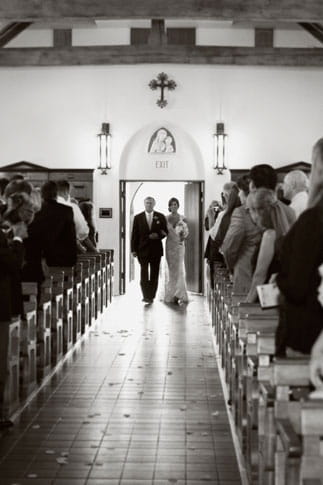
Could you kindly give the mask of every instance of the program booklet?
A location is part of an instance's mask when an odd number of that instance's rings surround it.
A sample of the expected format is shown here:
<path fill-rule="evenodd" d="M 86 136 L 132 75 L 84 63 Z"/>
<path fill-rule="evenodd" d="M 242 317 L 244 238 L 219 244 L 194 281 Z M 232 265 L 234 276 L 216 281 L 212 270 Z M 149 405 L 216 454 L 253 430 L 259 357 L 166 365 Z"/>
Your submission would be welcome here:
<path fill-rule="evenodd" d="M 257 287 L 257 291 L 261 307 L 264 308 L 270 308 L 277 307 L 279 304 L 279 299 L 280 291 L 277 285 L 275 284 L 266 284 L 264 285 L 258 285 Z"/>

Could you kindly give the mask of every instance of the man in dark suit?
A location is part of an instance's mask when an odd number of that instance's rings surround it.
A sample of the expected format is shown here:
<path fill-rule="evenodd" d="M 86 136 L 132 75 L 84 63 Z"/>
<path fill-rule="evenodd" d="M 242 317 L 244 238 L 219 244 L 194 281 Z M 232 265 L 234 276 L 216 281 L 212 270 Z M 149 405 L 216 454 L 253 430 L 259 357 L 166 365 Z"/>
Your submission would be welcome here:
<path fill-rule="evenodd" d="M 0 429 L 11 426 L 12 422 L 7 419 L 4 408 L 4 395 L 7 376 L 8 343 L 9 335 L 9 323 L 12 316 L 20 316 L 23 311 L 23 304 L 21 282 L 21 270 L 24 252 L 23 247 L 23 240 L 27 235 L 27 229 L 24 222 L 19 222 L 11 226 L 12 235 L 13 237 L 10 244 L 0 228 Z"/>
<path fill-rule="evenodd" d="M 43 281 L 42 258 L 48 266 L 71 266 L 75 265 L 77 257 L 76 236 L 72 208 L 64 205 L 57 202 L 57 184 L 53 181 L 49 181 L 44 184 L 42 188 L 42 197 L 43 201 L 41 209 L 36 214 L 33 221 L 28 228 L 28 237 L 25 242 L 26 255 L 25 253 L 26 264 L 23 271 L 23 279 L 26 281 Z"/>
<path fill-rule="evenodd" d="M 260 164 L 252 167 L 249 173 L 250 182 L 249 187 L 251 192 L 252 192 L 259 188 L 266 188 L 275 192 L 277 188 L 277 180 L 278 182 L 277 174 L 275 170 L 271 165 L 267 164 Z M 296 220 L 296 215 L 294 210 L 290 207 L 280 200 L 279 199 L 277 203 L 285 214 L 290 225 L 294 224 Z"/>
<path fill-rule="evenodd" d="M 149 304 L 152 303 L 157 291 L 160 260 L 163 254 L 163 248 L 161 240 L 168 234 L 167 223 L 164 215 L 158 212 L 154 212 L 155 200 L 151 197 L 147 197 L 144 202 L 145 211 L 135 216 L 134 218 L 131 241 L 131 251 L 134 257 L 137 257 L 141 267 L 141 278 L 140 282 L 143 295 L 143 301 Z"/>

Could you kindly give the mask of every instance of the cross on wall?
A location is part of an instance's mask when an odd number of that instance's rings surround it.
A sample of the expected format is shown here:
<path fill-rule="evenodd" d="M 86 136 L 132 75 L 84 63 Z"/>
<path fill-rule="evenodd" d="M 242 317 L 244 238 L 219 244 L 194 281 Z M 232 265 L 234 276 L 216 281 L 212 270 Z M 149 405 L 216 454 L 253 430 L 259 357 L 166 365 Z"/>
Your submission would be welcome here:
<path fill-rule="evenodd" d="M 176 82 L 173 80 L 169 79 L 167 74 L 163 72 L 158 74 L 157 79 L 154 79 L 150 81 L 149 86 L 152 90 L 156 90 L 159 88 L 161 89 L 161 93 L 160 97 L 157 101 L 156 104 L 161 108 L 165 107 L 168 103 L 167 104 L 167 100 L 164 99 L 164 91 L 166 87 L 169 90 L 174 90 L 177 86 Z"/>

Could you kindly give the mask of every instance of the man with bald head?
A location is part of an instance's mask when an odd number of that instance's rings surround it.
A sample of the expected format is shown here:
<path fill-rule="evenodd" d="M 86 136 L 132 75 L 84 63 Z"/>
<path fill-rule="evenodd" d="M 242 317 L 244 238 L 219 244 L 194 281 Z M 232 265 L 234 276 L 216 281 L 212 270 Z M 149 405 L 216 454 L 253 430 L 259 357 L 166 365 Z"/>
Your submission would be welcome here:
<path fill-rule="evenodd" d="M 163 254 L 162 239 L 168 234 L 166 219 L 164 215 L 154 210 L 156 200 L 152 197 L 146 197 L 144 201 L 145 210 L 134 217 L 131 241 L 131 251 L 133 256 L 138 258 L 139 263 L 141 267 L 141 277 L 140 281 L 143 297 L 143 301 L 148 304 L 152 303 L 156 294 L 158 283 L 160 260 Z"/>
<path fill-rule="evenodd" d="M 308 178 L 304 172 L 300 170 L 291 170 L 284 178 L 283 188 L 284 192 L 284 197 L 291 201 L 290 207 L 294 210 L 297 218 L 307 208 L 308 198 L 308 190 L 309 182 Z"/>

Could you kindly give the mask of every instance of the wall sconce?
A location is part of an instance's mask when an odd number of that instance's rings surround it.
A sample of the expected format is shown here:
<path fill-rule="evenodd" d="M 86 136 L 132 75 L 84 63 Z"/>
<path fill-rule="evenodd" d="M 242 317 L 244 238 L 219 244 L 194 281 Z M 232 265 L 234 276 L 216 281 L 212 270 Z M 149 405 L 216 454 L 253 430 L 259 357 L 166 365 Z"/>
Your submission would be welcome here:
<path fill-rule="evenodd" d="M 99 153 L 98 151 L 99 162 L 98 169 L 101 170 L 101 174 L 107 174 L 107 170 L 111 169 L 111 140 L 110 127 L 109 123 L 102 123 L 101 128 L 101 132 L 97 135 L 99 147 L 98 145 Z"/>
<path fill-rule="evenodd" d="M 216 133 L 212 136 L 214 136 L 214 163 L 213 168 L 217 170 L 217 174 L 223 174 L 223 171 L 227 168 L 225 164 L 226 152 L 226 139 L 227 135 L 224 130 L 224 123 L 216 123 Z"/>

